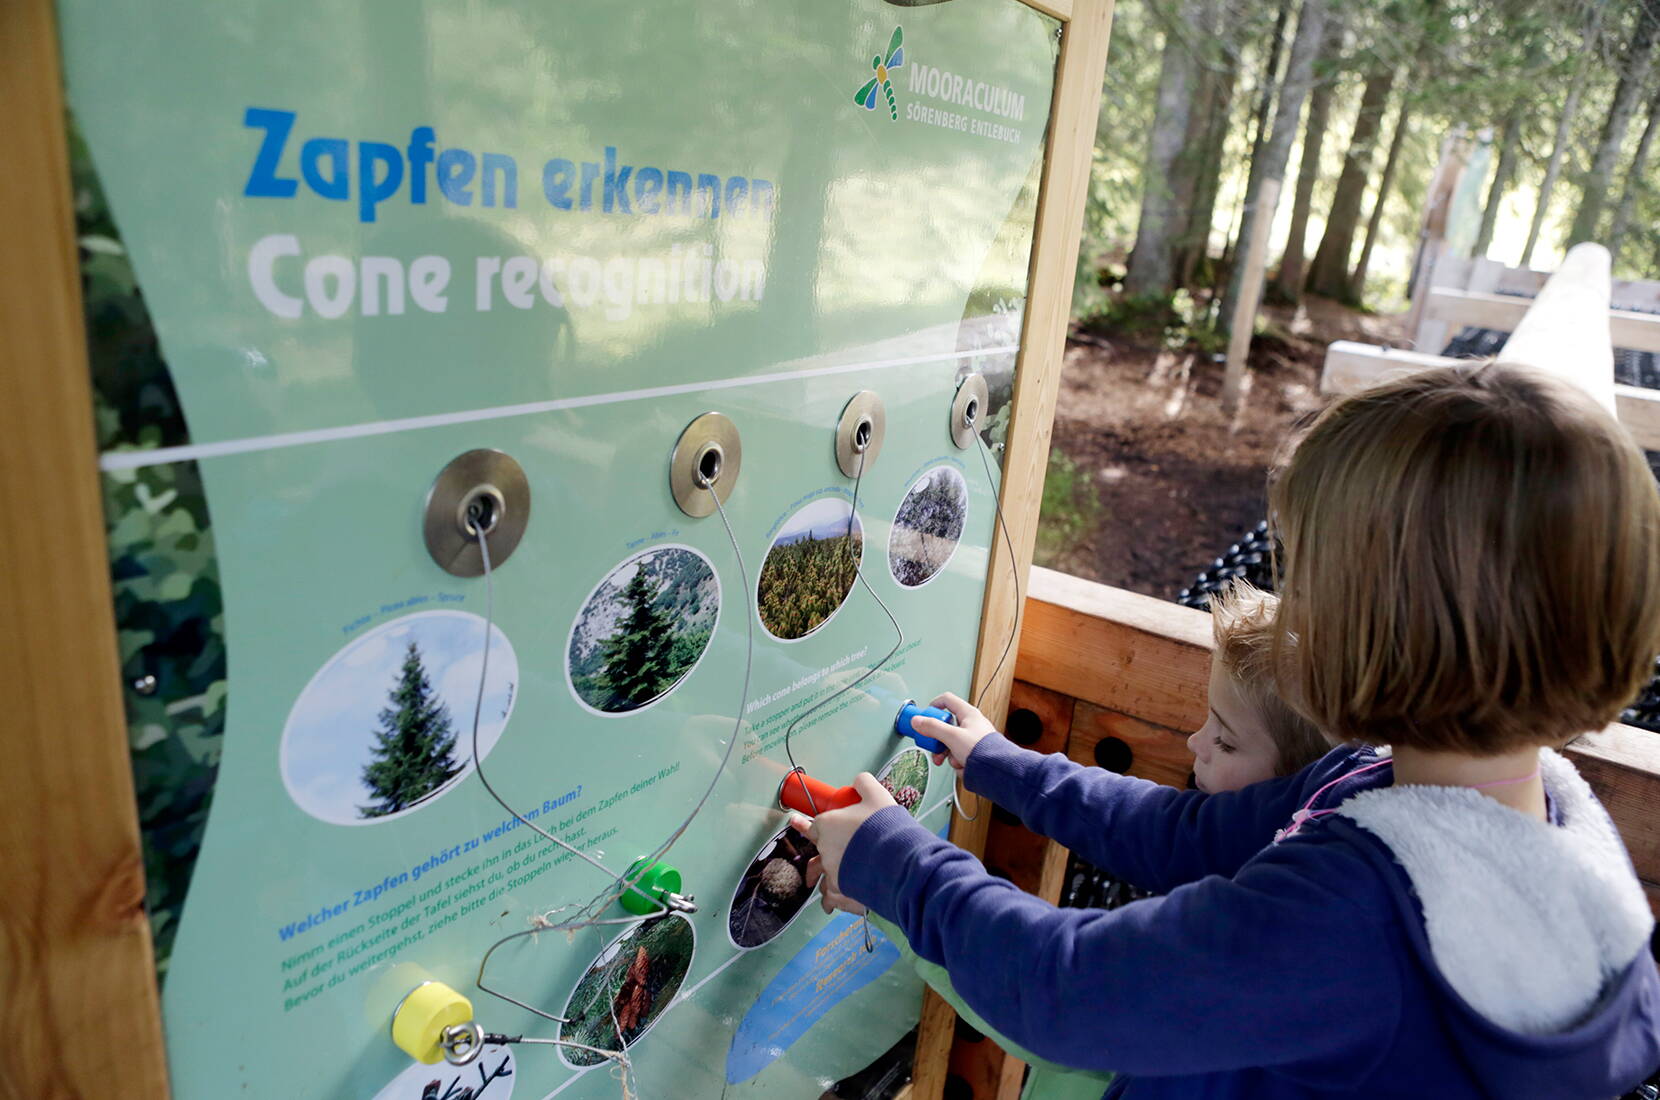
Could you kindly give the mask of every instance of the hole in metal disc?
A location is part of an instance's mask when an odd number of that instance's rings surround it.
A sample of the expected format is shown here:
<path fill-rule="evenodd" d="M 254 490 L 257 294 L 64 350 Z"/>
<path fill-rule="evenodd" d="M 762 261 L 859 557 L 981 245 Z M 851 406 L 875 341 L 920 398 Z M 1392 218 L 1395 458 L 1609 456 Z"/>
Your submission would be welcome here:
<path fill-rule="evenodd" d="M 697 480 L 700 487 L 709 488 L 717 481 L 721 473 L 723 464 L 723 453 L 719 445 L 710 443 L 700 454 L 697 465 Z"/>
<path fill-rule="evenodd" d="M 499 523 L 505 509 L 505 502 L 498 491 L 490 486 L 480 486 L 468 494 L 462 505 L 463 533 L 470 539 L 489 535 Z"/>
<path fill-rule="evenodd" d="M 977 419 L 979 407 L 977 398 L 971 397 L 966 404 L 964 411 L 964 421 L 966 425 L 973 426 Z"/>
<path fill-rule="evenodd" d="M 873 434 L 874 426 L 870 418 L 866 417 L 859 421 L 853 433 L 853 448 L 856 453 L 862 453 L 868 448 Z"/>

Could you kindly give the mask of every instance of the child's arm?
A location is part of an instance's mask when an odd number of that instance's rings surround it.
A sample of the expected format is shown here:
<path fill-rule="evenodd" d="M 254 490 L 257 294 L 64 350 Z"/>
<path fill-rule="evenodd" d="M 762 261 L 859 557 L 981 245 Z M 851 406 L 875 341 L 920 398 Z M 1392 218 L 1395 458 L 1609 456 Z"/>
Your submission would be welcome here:
<path fill-rule="evenodd" d="M 1361 1080 L 1386 1048 L 1399 1012 L 1400 992 L 1391 937 L 1381 923 L 1391 904 L 1377 873 L 1358 856 L 1304 839 L 1256 862 L 1235 880 L 1212 877 L 1114 911 L 1057 909 L 984 872 L 974 858 L 916 824 L 899 808 L 889 808 L 866 819 L 843 852 L 824 851 L 842 891 L 896 922 L 921 957 L 946 967 L 960 995 L 992 1028 L 1046 1059 L 1070 1065 L 1143 1074 L 1201 1073 L 1293 1064 L 1343 1080 Z"/>
<path fill-rule="evenodd" d="M 973 1009 L 956 991 L 948 973 L 942 966 L 916 956 L 902 930 L 888 920 L 874 913 L 866 913 L 870 923 L 899 949 L 903 962 L 909 963 L 920 977 L 972 1027 L 989 1037 L 1008 1053 L 1030 1065 L 1068 1074 L 1080 1071 L 1053 1064 L 1027 1050 L 1000 1033 Z M 1095 1075 L 1103 1092 L 1114 1074 L 1096 1071 Z"/>
<path fill-rule="evenodd" d="M 982 740 L 969 757 L 964 785 L 1017 815 L 1030 829 L 1052 838 L 1108 872 L 1139 887 L 1161 893 L 1208 875 L 1231 875 L 1269 843 L 1307 796 L 1297 775 L 1255 784 L 1238 791 L 1209 795 L 1080 765 L 1059 754 L 1041 754 L 1022 749 L 998 735 Z"/>
<path fill-rule="evenodd" d="M 1185 791 L 1077 764 L 1057 754 L 1038 754 L 1020 748 L 996 733 L 980 712 L 953 695 L 943 695 L 935 702 L 954 711 L 960 724 L 952 726 L 919 716 L 915 727 L 946 744 L 953 765 L 963 769 L 965 786 L 1015 814 L 1031 829 L 1056 840 L 1106 871 L 1139 887 L 1161 893 L 1210 874 L 1230 875 L 1270 842 L 1307 796 L 1303 774 L 1255 784 L 1241 791 L 1214 795 Z"/>

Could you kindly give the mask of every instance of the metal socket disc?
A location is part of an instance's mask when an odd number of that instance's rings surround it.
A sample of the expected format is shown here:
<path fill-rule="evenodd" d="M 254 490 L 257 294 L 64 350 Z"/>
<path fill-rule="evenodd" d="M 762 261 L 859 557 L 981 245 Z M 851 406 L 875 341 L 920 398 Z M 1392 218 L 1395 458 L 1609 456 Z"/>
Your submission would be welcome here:
<path fill-rule="evenodd" d="M 949 428 L 952 440 L 959 449 L 968 449 L 974 445 L 977 430 L 987 421 L 989 392 L 984 376 L 977 372 L 965 376 L 959 384 L 951 407 Z"/>
<path fill-rule="evenodd" d="M 671 492 L 676 503 L 683 512 L 694 518 L 705 517 L 717 511 L 713 494 L 718 494 L 722 505 L 729 499 L 740 473 L 742 454 L 738 429 L 729 418 L 718 412 L 706 412 L 695 419 L 682 431 L 671 456 L 669 475 Z"/>
<path fill-rule="evenodd" d="M 490 515 L 486 535 L 492 569 L 499 568 L 511 556 L 526 530 L 530 513 L 530 488 L 522 467 L 509 455 L 493 449 L 476 449 L 457 456 L 439 473 L 427 495 L 423 527 L 426 546 L 434 561 L 450 575 L 473 578 L 483 574 L 483 558 L 476 540 L 467 527 L 469 508 L 479 500 Z"/>
<path fill-rule="evenodd" d="M 874 464 L 882 447 L 885 431 L 885 411 L 881 399 L 874 391 L 864 390 L 855 394 L 844 409 L 837 427 L 835 446 L 836 460 L 843 474 L 849 478 L 860 477 L 861 465 L 866 473 Z M 859 447 L 862 426 L 865 446 Z"/>

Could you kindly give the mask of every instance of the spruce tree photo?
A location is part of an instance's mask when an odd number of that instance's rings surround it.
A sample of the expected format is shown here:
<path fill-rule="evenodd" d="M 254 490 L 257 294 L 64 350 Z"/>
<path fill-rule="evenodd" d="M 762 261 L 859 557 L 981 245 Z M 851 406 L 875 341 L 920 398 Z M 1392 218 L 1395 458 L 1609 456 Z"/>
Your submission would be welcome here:
<path fill-rule="evenodd" d="M 463 766 L 455 759 L 456 736 L 446 704 L 435 695 L 417 644 L 410 641 L 397 679 L 389 694 L 389 706 L 381 710 L 372 761 L 363 768 L 362 779 L 376 801 L 358 809 L 365 819 L 383 816 L 404 810 L 435 792 L 461 772 Z"/>
<path fill-rule="evenodd" d="M 604 709 L 626 709 L 642 705 L 658 695 L 675 681 L 677 672 L 672 656 L 679 633 L 674 614 L 655 606 L 661 589 L 639 568 L 620 594 L 627 611 L 617 631 L 601 643 L 602 667 L 600 678 L 612 695 L 612 704 Z"/>

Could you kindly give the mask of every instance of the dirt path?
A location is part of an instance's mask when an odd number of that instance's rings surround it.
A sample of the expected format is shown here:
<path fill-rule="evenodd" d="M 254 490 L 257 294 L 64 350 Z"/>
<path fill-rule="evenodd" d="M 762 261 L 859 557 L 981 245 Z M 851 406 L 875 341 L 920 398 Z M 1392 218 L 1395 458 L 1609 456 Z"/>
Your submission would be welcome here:
<path fill-rule="evenodd" d="M 1254 341 L 1242 411 L 1230 421 L 1217 405 L 1223 366 L 1207 355 L 1189 350 L 1168 350 L 1108 334 L 1101 342 L 1068 344 L 1055 424 L 1054 445 L 1076 468 L 1072 500 L 1061 504 L 1083 518 L 1082 532 L 1040 552 L 1039 563 L 1161 598 L 1172 598 L 1221 550 L 1264 516 L 1266 471 L 1296 422 L 1322 405 L 1317 382 L 1326 344 L 1334 339 L 1397 340 L 1401 318 L 1365 316 L 1317 299 L 1306 310 L 1269 312 L 1274 325 Z"/>

